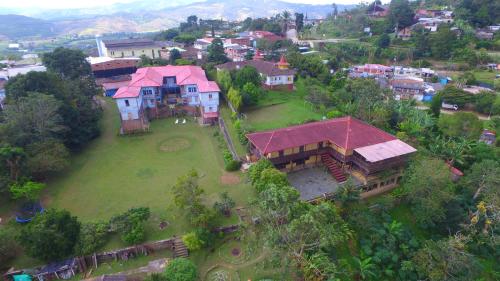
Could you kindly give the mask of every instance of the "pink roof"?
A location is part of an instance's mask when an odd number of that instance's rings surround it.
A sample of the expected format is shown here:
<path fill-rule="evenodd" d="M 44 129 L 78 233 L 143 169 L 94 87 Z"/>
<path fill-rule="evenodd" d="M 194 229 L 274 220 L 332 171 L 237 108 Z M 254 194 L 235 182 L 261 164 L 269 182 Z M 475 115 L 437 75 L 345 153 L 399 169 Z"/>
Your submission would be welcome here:
<path fill-rule="evenodd" d="M 128 87 L 135 87 L 140 89 L 142 87 L 159 87 L 163 85 L 163 77 L 176 77 L 176 83 L 179 85 L 197 85 L 199 92 L 203 93 L 206 92 L 220 92 L 220 89 L 216 83 L 208 80 L 203 69 L 197 66 L 178 66 L 166 65 L 168 66 L 150 67 L 140 68 L 132 75 L 132 79 L 128 85 Z M 130 95 L 136 92 L 136 89 L 132 90 Z M 140 94 L 138 93 L 134 96 L 126 96 L 129 97 L 136 97 Z M 116 97 L 118 92 L 113 96 Z"/>
<path fill-rule="evenodd" d="M 259 149 L 261 153 L 268 153 L 309 144 L 318 143 L 324 141 L 329 141 L 347 150 L 350 150 L 362 147 L 381 143 L 397 139 L 394 136 L 383 131 L 360 120 L 348 116 L 348 117 L 337 118 L 325 121 L 321 121 L 295 126 L 274 130 L 254 133 L 246 135 L 249 141 Z"/>
<path fill-rule="evenodd" d="M 138 87 L 120 87 L 113 97 L 114 99 L 123 98 L 134 98 L 139 96 L 140 90 L 142 88 Z"/>

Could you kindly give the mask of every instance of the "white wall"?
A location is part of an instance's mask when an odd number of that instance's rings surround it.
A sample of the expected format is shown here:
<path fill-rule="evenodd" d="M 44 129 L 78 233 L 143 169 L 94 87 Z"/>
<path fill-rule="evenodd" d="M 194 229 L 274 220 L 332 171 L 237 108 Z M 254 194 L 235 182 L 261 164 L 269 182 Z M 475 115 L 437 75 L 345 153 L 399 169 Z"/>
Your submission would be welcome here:
<path fill-rule="evenodd" d="M 142 105 L 142 97 L 141 95 L 137 98 L 124 98 L 116 99 L 116 102 L 119 109 L 122 120 L 134 120 L 139 119 L 139 113 L 141 109 Z M 130 106 L 126 106 L 126 102 L 128 99 L 129 105 Z"/>
<path fill-rule="evenodd" d="M 265 84 L 268 85 L 286 85 L 293 84 L 293 75 L 282 75 L 278 76 L 267 76 L 266 79 Z"/>
<path fill-rule="evenodd" d="M 219 101 L 219 93 L 217 92 L 210 92 L 208 93 L 202 93 L 200 94 L 200 98 L 201 106 L 203 106 L 204 110 L 204 112 L 216 112 L 218 111 Z M 208 98 L 211 96 L 212 94 L 212 98 Z M 212 108 L 210 111 L 210 107 Z"/>

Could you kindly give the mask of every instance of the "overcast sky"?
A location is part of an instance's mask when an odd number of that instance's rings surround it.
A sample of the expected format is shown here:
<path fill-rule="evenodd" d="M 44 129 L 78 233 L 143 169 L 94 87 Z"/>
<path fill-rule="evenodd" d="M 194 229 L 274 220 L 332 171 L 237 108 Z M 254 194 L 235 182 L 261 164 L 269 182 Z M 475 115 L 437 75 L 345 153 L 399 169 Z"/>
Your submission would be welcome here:
<path fill-rule="evenodd" d="M 117 3 L 132 2 L 138 0 L 0 0 L 0 7 L 19 8 L 33 8 L 40 7 L 52 9 L 55 8 L 80 8 L 95 7 L 102 6 L 104 2 L 106 6 L 107 5 Z M 360 0 L 294 0 L 283 0 L 289 2 L 303 3 L 318 4 L 330 4 L 334 2 L 340 4 L 356 4 L 362 1 Z M 194 0 L 191 2 L 198 2 L 201 0 Z M 175 0 L 171 1 L 175 3 Z"/>

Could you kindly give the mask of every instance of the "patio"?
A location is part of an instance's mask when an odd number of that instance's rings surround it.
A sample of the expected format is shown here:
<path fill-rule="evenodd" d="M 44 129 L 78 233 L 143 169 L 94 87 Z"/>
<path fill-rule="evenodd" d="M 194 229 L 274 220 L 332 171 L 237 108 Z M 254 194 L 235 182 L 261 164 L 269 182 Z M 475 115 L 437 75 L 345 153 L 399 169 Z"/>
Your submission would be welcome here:
<path fill-rule="evenodd" d="M 307 168 L 299 171 L 288 173 L 288 179 L 290 184 L 298 190 L 300 194 L 300 199 L 306 201 L 314 199 L 322 196 L 325 194 L 333 193 L 337 191 L 338 187 L 342 185 L 337 182 L 327 171 L 324 166 L 317 166 L 319 167 Z M 353 178 L 356 184 L 360 184 L 354 176 Z"/>

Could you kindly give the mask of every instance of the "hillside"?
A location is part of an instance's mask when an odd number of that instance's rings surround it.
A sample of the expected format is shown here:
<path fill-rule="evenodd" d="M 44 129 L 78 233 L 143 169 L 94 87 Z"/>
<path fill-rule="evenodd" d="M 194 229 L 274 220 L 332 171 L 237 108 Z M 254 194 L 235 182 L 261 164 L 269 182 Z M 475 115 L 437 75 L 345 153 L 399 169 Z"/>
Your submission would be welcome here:
<path fill-rule="evenodd" d="M 24 37 L 47 37 L 52 36 L 56 34 L 55 26 L 52 22 L 34 18 L 18 15 L 13 15 L 10 14 L 6 15 L 0 15 L 0 36 L 9 38 L 14 39 Z"/>
<path fill-rule="evenodd" d="M 248 0 L 244 1 L 224 0 L 211 0 L 175 6 L 167 1 L 161 1 L 143 0 L 118 6 L 114 5 L 98 10 L 87 9 L 79 10 L 67 10 L 57 13 L 50 11 L 40 12 L 36 17 L 49 18 L 56 14 L 60 15 L 58 19 L 44 20 L 33 19 L 33 25 L 27 20 L 23 26 L 28 30 L 21 32 L 9 32 L 6 36 L 13 38 L 32 36 L 28 31 L 32 29 L 38 33 L 52 35 L 47 30 L 57 34 L 72 34 L 89 35 L 101 33 L 122 32 L 143 32 L 156 31 L 176 26 L 190 15 L 197 15 L 200 19 L 219 18 L 234 20 L 241 20 L 247 17 L 268 17 L 285 10 L 307 14 L 309 18 L 323 17 L 332 10 L 330 5 L 318 5 L 290 3 L 277 0 Z M 354 5 L 339 5 L 340 10 L 352 8 Z M 4 28 L 0 31 L 1 35 L 11 28 Z M 22 28 L 14 25 L 14 29 L 20 30 Z M 184 3 L 189 2 L 184 0 L 176 3 Z"/>

